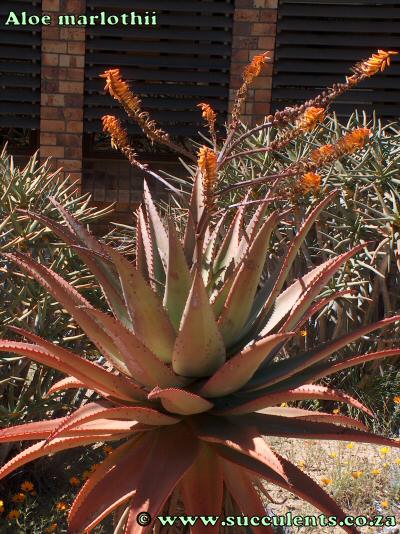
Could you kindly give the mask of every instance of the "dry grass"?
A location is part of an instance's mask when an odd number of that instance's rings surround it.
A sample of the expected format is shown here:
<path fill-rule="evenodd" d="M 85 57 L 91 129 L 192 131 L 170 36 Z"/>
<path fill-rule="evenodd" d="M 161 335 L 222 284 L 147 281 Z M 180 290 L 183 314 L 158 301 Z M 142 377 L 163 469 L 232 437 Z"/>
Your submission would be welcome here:
<path fill-rule="evenodd" d="M 400 528 L 400 455 L 399 450 L 372 445 L 344 442 L 309 440 L 286 440 L 278 438 L 269 438 L 269 443 L 279 452 L 298 466 L 331 494 L 349 515 L 360 515 L 373 516 L 378 515 L 395 516 Z M 320 515 L 319 511 L 285 491 L 267 486 L 267 490 L 276 501 L 284 504 L 270 504 L 271 508 L 276 515 L 283 515 L 291 510 L 292 515 Z M 299 533 L 338 534 L 344 532 L 340 527 L 318 527 L 293 527 L 293 532 Z M 382 527 L 360 527 L 362 534 L 377 534 L 381 532 L 399 532 L 399 530 L 382 530 Z"/>

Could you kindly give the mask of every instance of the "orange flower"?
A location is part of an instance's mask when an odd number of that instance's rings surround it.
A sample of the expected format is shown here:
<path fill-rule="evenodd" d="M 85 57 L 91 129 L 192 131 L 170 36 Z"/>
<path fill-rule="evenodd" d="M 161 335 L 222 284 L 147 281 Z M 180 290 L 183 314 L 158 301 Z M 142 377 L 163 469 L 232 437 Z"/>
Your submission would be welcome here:
<path fill-rule="evenodd" d="M 308 335 L 308 331 L 306 330 L 301 330 L 299 333 L 301 337 L 307 337 Z"/>
<path fill-rule="evenodd" d="M 129 146 L 128 138 L 128 134 L 126 130 L 122 126 L 120 120 L 114 116 L 110 115 L 102 116 L 103 127 L 103 131 L 107 133 L 111 136 L 111 144 L 114 149 L 123 148 Z"/>
<path fill-rule="evenodd" d="M 381 504 L 382 508 L 386 509 L 389 508 L 389 502 L 386 500 L 382 501 Z"/>
<path fill-rule="evenodd" d="M 250 85 L 254 80 L 255 78 L 259 76 L 262 67 L 266 62 L 269 58 L 268 52 L 262 54 L 254 56 L 251 62 L 245 69 L 243 74 L 243 78 L 246 84 Z"/>
<path fill-rule="evenodd" d="M 395 396 L 393 400 L 395 404 L 400 404 L 400 396 Z"/>
<path fill-rule="evenodd" d="M 4 501 L 2 500 L 0 500 L 0 513 L 3 513 L 5 509 L 4 505 Z"/>
<path fill-rule="evenodd" d="M 337 144 L 338 149 L 342 153 L 351 153 L 360 148 L 362 148 L 372 132 L 369 128 L 358 128 L 347 134 L 340 139 Z"/>
<path fill-rule="evenodd" d="M 31 492 L 34 490 L 34 486 L 32 482 L 28 481 L 24 481 L 20 486 L 22 491 L 27 492 Z"/>
<path fill-rule="evenodd" d="M 56 509 L 63 512 L 67 510 L 68 508 L 68 504 L 66 502 L 62 501 L 61 501 L 56 504 Z"/>
<path fill-rule="evenodd" d="M 25 501 L 26 497 L 24 493 L 20 492 L 14 495 L 13 494 L 12 501 L 15 503 L 21 503 Z"/>
<path fill-rule="evenodd" d="M 326 144 L 316 149 L 311 152 L 311 158 L 318 166 L 322 165 L 325 161 L 335 153 L 335 149 L 333 145 L 331 144 Z"/>
<path fill-rule="evenodd" d="M 70 485 L 75 487 L 80 485 L 80 479 L 78 477 L 74 476 L 70 478 L 69 481 Z"/>
<path fill-rule="evenodd" d="M 20 512 L 19 511 L 14 509 L 15 510 L 11 510 L 7 515 L 8 520 L 15 520 L 19 518 L 20 514 Z"/>
<path fill-rule="evenodd" d="M 374 54 L 369 58 L 358 65 L 363 74 L 369 77 L 375 74 L 380 71 L 384 71 L 390 64 L 391 60 L 391 56 L 399 53 L 395 51 L 390 51 L 378 50 L 378 52 Z"/>
<path fill-rule="evenodd" d="M 324 118 L 325 108 L 309 107 L 298 120 L 297 127 L 303 131 L 308 132 L 312 130 L 316 126 L 318 122 L 322 122 Z"/>
<path fill-rule="evenodd" d="M 353 471 L 351 474 L 354 479 L 358 479 L 359 478 L 363 475 L 363 471 Z"/>
<path fill-rule="evenodd" d="M 332 484 L 333 480 L 329 478 L 322 478 L 321 481 L 323 484 L 327 486 L 328 485 Z"/>
<path fill-rule="evenodd" d="M 57 528 L 57 523 L 53 523 L 48 527 L 45 529 L 46 534 L 51 534 L 56 532 Z"/>
<path fill-rule="evenodd" d="M 312 172 L 309 172 L 304 175 L 301 180 L 301 184 L 303 188 L 304 192 L 317 191 L 320 189 L 322 179 L 320 175 Z"/>
<path fill-rule="evenodd" d="M 215 127 L 216 120 L 217 116 L 215 112 L 211 107 L 209 104 L 203 103 L 201 103 L 196 106 L 201 108 L 202 112 L 202 116 L 207 122 L 211 130 L 212 128 L 212 131 Z"/>
<path fill-rule="evenodd" d="M 340 414 L 340 410 L 341 409 L 337 408 L 335 409 L 334 409 L 332 413 L 336 415 Z"/>

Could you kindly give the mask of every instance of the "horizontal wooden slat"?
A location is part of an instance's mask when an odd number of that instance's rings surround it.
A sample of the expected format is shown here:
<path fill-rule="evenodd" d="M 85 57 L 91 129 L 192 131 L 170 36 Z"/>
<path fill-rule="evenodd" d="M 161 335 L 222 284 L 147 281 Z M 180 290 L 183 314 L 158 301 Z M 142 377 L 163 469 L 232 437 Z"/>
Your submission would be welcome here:
<path fill-rule="evenodd" d="M 41 26 L 7 26 L 3 24 L 0 28 L 0 90 L 1 94 L 0 115 L 0 126 L 16 128 L 38 128 L 39 124 L 40 104 L 40 96 Z M 0 7 L 0 17 L 3 22 L 10 11 L 20 12 L 25 11 L 30 15 L 41 15 L 41 1 L 16 1 L 2 1 Z"/>
<path fill-rule="evenodd" d="M 104 81 L 99 79 L 99 75 L 107 68 L 117 65 L 121 68 L 121 74 L 131 85 L 134 92 L 142 98 L 144 107 L 163 128 L 176 133 L 182 128 L 183 135 L 195 134 L 203 122 L 196 104 L 200 101 L 210 102 L 219 113 L 222 121 L 226 117 L 229 92 L 230 66 L 234 0 L 195 0 L 191 1 L 163 0 L 124 1 L 112 2 L 108 0 L 87 0 L 87 14 L 98 14 L 100 10 L 112 14 L 134 11 L 138 13 L 157 11 L 158 27 L 140 26 L 130 27 L 121 25 L 109 27 L 105 35 L 103 27 L 91 26 L 87 28 L 86 48 L 85 117 L 87 131 L 98 131 L 100 117 L 110 109 L 110 97 L 104 94 Z M 112 111 L 118 113 L 118 109 L 112 106 Z"/>
<path fill-rule="evenodd" d="M 312 98 L 334 83 L 344 81 L 355 63 L 367 58 L 379 48 L 395 50 L 400 47 L 400 2 L 380 0 L 279 0 L 279 6 L 272 96 L 274 109 L 280 108 Z M 398 117 L 400 110 L 400 65 L 394 60 L 394 67 L 361 83 L 351 91 L 341 96 L 334 105 L 333 109 L 344 114 L 349 114 L 353 107 L 362 107 L 369 111 L 375 109 L 386 117 L 393 113 Z"/>

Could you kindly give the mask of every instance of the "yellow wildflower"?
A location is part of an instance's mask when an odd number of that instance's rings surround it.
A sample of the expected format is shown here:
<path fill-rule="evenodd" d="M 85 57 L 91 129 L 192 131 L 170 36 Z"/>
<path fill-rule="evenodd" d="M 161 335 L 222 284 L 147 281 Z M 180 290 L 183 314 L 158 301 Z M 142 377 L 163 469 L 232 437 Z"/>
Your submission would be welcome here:
<path fill-rule="evenodd" d="M 34 490 L 34 486 L 32 482 L 28 481 L 24 481 L 20 486 L 22 491 L 27 492 L 31 492 Z"/>
<path fill-rule="evenodd" d="M 48 527 L 45 529 L 46 534 L 51 534 L 56 532 L 57 530 L 57 523 L 53 523 Z"/>
<path fill-rule="evenodd" d="M 56 504 L 56 509 L 63 512 L 67 510 L 68 508 L 68 504 L 66 502 L 62 501 L 61 501 Z"/>
<path fill-rule="evenodd" d="M 307 337 L 308 335 L 308 331 L 306 330 L 301 330 L 299 333 L 301 337 Z"/>
<path fill-rule="evenodd" d="M 299 117 L 297 124 L 297 128 L 305 132 L 308 132 L 315 128 L 318 123 L 323 121 L 324 117 L 325 110 L 324 108 L 310 107 Z"/>
<path fill-rule="evenodd" d="M 391 448 L 386 446 L 387 447 L 381 447 L 379 450 L 379 452 L 383 455 L 385 455 L 389 453 Z"/>
<path fill-rule="evenodd" d="M 335 452 L 333 452 L 328 455 L 333 459 L 337 457 L 337 453 Z"/>
<path fill-rule="evenodd" d="M 371 472 L 372 475 L 376 475 L 375 476 L 380 474 L 382 472 L 378 469 L 373 469 Z"/>
<path fill-rule="evenodd" d="M 327 486 L 328 485 L 332 484 L 333 480 L 329 478 L 322 478 L 321 481 L 323 484 Z"/>
<path fill-rule="evenodd" d="M 381 504 L 382 508 L 386 509 L 389 508 L 389 502 L 386 500 L 382 501 Z"/>
<path fill-rule="evenodd" d="M 80 485 L 80 479 L 78 477 L 74 476 L 69 479 L 69 481 L 70 485 L 75 486 L 75 487 Z"/>
<path fill-rule="evenodd" d="M 259 76 L 262 67 L 266 62 L 269 58 L 268 52 L 262 54 L 254 56 L 251 62 L 245 69 L 243 74 L 243 78 L 246 84 L 250 85 L 254 80 L 255 78 Z"/>
<path fill-rule="evenodd" d="M 302 460 L 301 460 L 297 463 L 297 467 L 299 467 L 301 469 L 305 467 L 305 462 Z"/>
<path fill-rule="evenodd" d="M 4 501 L 2 500 L 0 500 L 0 513 L 3 513 L 5 509 L 4 505 Z"/>
<path fill-rule="evenodd" d="M 395 463 L 400 466 L 400 458 L 398 458 L 394 460 L 394 464 Z"/>
<path fill-rule="evenodd" d="M 381 465 L 385 468 L 388 468 L 389 467 L 389 463 L 387 462 L 385 462 Z"/>
<path fill-rule="evenodd" d="M 354 447 L 354 443 L 350 442 L 352 443 L 349 443 L 345 446 L 349 449 L 353 449 Z"/>
<path fill-rule="evenodd" d="M 304 192 L 317 191 L 320 189 L 322 179 L 320 175 L 312 172 L 309 172 L 304 175 L 301 180 L 301 184 L 304 191 Z"/>
<path fill-rule="evenodd" d="M 7 515 L 8 520 L 14 520 L 18 519 L 20 515 L 20 511 L 13 509 Z"/>
<path fill-rule="evenodd" d="M 24 493 L 20 492 L 14 495 L 13 494 L 12 501 L 15 503 L 20 503 L 24 502 L 26 497 Z"/>
<path fill-rule="evenodd" d="M 341 409 L 337 408 L 333 410 L 333 414 L 337 415 L 340 414 L 340 410 Z"/>
<path fill-rule="evenodd" d="M 357 471 L 353 471 L 351 474 L 354 479 L 358 479 L 359 478 L 363 475 L 363 471 L 359 471 L 361 470 Z"/>
<path fill-rule="evenodd" d="M 280 406 L 281 407 L 286 407 L 289 405 L 285 402 L 282 402 Z"/>

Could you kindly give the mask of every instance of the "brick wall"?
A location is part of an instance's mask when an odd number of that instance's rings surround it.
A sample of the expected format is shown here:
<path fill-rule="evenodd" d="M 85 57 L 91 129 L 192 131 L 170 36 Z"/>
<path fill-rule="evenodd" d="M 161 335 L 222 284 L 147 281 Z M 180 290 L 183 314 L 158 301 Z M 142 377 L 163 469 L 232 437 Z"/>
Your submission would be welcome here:
<path fill-rule="evenodd" d="M 40 135 L 40 155 L 43 160 L 52 155 L 54 168 L 62 167 L 65 176 L 69 175 L 72 180 L 81 182 L 82 172 L 83 107 L 84 87 L 85 41 L 85 28 L 65 28 L 55 25 L 58 13 L 79 14 L 85 14 L 86 0 L 42 0 L 42 12 L 53 16 L 53 25 L 42 27 L 42 81 Z"/>
<path fill-rule="evenodd" d="M 265 65 L 261 75 L 255 82 L 249 92 L 248 98 L 242 113 L 242 120 L 249 124 L 255 124 L 261 122 L 266 115 L 270 113 L 273 60 L 273 55 L 275 43 L 277 12 L 278 0 L 236 0 L 233 33 L 233 44 L 231 68 L 230 99 L 230 110 L 235 98 L 236 92 L 242 83 L 241 73 L 254 55 L 267 51 L 271 51 L 272 61 Z"/>

